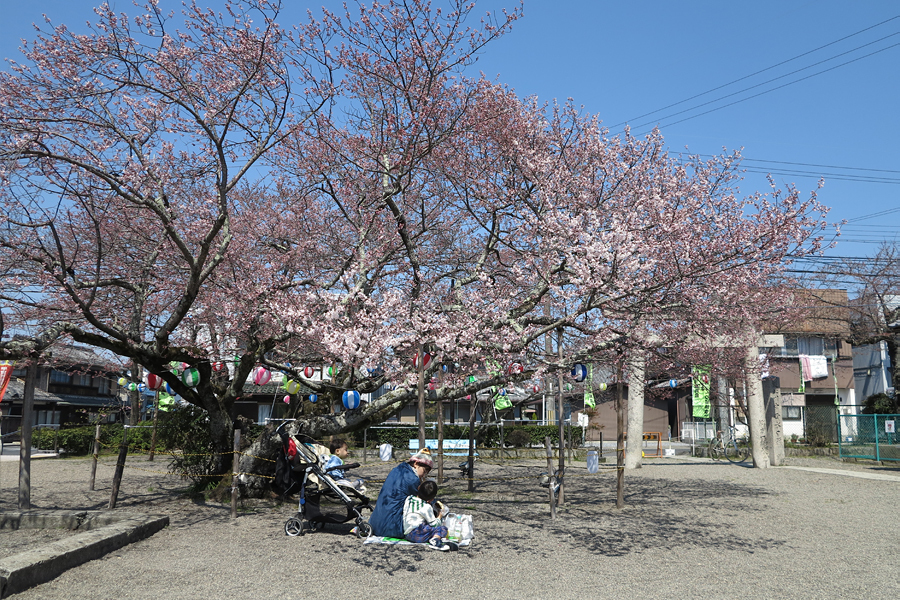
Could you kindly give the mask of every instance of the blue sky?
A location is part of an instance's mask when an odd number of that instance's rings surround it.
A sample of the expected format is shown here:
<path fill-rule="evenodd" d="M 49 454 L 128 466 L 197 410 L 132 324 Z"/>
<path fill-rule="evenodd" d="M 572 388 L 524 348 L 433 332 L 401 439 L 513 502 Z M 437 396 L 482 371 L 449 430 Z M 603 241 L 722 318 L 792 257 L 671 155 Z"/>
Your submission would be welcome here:
<path fill-rule="evenodd" d="M 865 256 L 875 252 L 879 241 L 900 238 L 900 99 L 900 32 L 900 3 L 895 1 L 757 0 L 750 2 L 682 1 L 527 0 L 524 15 L 509 35 L 487 47 L 476 67 L 514 88 L 520 96 L 536 95 L 544 101 L 570 98 L 601 118 L 614 133 L 627 121 L 638 134 L 659 123 L 671 150 L 710 154 L 742 147 L 748 169 L 772 173 L 778 183 L 794 182 L 801 190 L 813 190 L 820 175 L 826 179 L 819 198 L 832 209 L 829 221 L 849 221 L 830 256 Z M 42 21 L 42 12 L 75 29 L 92 17 L 93 0 L 0 0 L 0 56 L 15 57 L 19 38 L 34 38 L 30 23 Z M 748 173 L 741 189 L 745 193 L 767 188 L 763 173 Z M 322 4 L 291 0 L 285 17 L 300 19 L 308 6 L 314 10 Z M 505 0 L 478 1 L 478 11 L 513 5 Z M 130 2 L 118 1 L 116 9 L 132 13 Z M 179 2 L 161 0 L 162 7 L 178 8 Z"/>

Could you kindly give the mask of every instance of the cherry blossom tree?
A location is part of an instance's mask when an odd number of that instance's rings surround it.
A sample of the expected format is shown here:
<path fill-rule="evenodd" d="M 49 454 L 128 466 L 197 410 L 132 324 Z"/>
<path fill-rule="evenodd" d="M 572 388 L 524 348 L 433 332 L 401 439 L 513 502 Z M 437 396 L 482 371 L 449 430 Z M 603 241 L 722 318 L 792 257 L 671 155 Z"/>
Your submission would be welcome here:
<path fill-rule="evenodd" d="M 1 345 L 0 358 L 38 349 L 43 339 L 62 334 L 113 352 L 161 375 L 188 401 L 208 411 L 216 451 L 230 449 L 230 411 L 254 365 L 266 365 L 299 380 L 303 365 L 334 366 L 333 379 L 308 383 L 330 408 L 345 390 L 387 392 L 353 410 L 306 416 L 295 426 L 314 436 L 342 433 L 378 423 L 415 399 L 419 374 L 410 359 L 423 348 L 436 357 L 424 372 L 427 379 L 445 364 L 459 365 L 442 378 L 437 398 L 456 399 L 496 385 L 568 371 L 574 362 L 625 352 L 638 326 L 662 344 L 746 333 L 785 297 L 768 289 L 792 256 L 818 251 L 825 208 L 791 188 L 743 197 L 737 195 L 739 153 L 708 159 L 668 154 L 661 135 L 608 137 L 598 118 L 569 105 L 541 105 L 470 71 L 478 52 L 509 28 L 520 12 L 490 17 L 469 28 L 473 7 L 454 0 L 445 12 L 417 0 L 396 0 L 282 29 L 277 23 L 278 6 L 259 1 L 246 13 L 231 5 L 227 18 L 189 6 L 183 30 L 174 31 L 153 5 L 133 21 L 102 8 L 93 34 L 80 36 L 56 27 L 27 52 L 31 66 L 14 65 L 0 80 L 0 145 L 3 210 L 0 263 L 32 297 L 6 291 L 2 297 L 48 327 L 49 336 Z M 173 360 L 198 370 L 199 382 L 191 388 L 168 369 Z M 564 330 L 566 343 L 563 355 L 546 352 L 545 336 Z M 266 435 L 249 455 L 266 456 L 276 442 Z M 237 353 L 240 360 L 225 374 L 211 367 Z M 217 473 L 228 473 L 230 457 L 218 462 Z M 514 360 L 526 366 L 520 373 L 504 368 Z M 252 456 L 240 470 L 257 473 Z"/>

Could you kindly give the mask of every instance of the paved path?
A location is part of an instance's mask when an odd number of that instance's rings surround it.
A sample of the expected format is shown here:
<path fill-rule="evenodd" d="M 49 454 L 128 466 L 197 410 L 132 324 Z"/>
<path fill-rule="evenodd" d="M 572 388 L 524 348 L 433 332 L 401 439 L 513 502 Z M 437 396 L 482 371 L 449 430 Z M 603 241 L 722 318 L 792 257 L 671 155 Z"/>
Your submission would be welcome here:
<path fill-rule="evenodd" d="M 878 473 L 862 471 L 854 471 L 839 469 L 816 468 L 796 466 L 784 466 L 779 468 L 792 469 L 817 473 L 826 474 L 841 475 L 875 480 L 900 482 L 900 476 Z"/>

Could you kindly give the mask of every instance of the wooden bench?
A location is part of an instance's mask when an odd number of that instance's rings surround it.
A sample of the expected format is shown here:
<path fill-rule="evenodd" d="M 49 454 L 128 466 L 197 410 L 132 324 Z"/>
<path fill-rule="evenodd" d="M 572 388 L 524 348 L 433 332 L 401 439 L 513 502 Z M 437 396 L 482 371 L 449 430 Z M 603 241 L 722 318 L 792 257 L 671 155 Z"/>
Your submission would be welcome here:
<path fill-rule="evenodd" d="M 448 456 L 468 456 L 469 452 L 469 439 L 443 439 L 443 455 Z M 425 446 L 430 450 L 433 455 L 437 455 L 438 439 L 425 439 Z M 419 439 L 409 439 L 409 449 L 413 455 L 419 451 Z M 479 456 L 476 450 L 474 457 Z"/>

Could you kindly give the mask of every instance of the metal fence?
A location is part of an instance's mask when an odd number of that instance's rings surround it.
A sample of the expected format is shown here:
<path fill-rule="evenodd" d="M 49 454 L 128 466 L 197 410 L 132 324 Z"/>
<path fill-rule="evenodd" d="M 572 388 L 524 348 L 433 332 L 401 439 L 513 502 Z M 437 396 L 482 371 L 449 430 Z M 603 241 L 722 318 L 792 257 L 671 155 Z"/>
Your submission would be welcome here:
<path fill-rule="evenodd" d="M 900 419 L 900 415 L 857 414 L 839 416 L 840 452 L 840 457 L 860 458 L 880 460 L 900 461 L 900 441 L 897 436 L 896 427 Z"/>

